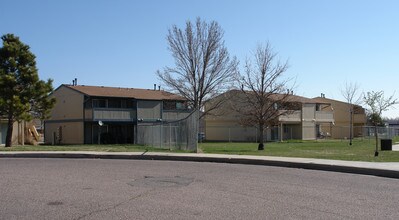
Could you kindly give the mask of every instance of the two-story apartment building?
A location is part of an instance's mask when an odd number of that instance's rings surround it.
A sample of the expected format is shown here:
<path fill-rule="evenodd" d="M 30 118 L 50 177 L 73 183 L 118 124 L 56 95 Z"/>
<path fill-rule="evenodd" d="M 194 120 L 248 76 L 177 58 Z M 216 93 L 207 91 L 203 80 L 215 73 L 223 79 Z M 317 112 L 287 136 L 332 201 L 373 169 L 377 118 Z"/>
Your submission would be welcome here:
<path fill-rule="evenodd" d="M 367 122 L 367 118 L 365 109 L 359 105 L 354 105 L 352 106 L 346 102 L 341 101 L 328 98 L 327 99 L 323 93 L 320 97 L 312 98 L 317 102 L 326 102 L 330 103 L 333 110 L 334 118 L 335 122 L 333 128 L 332 126 L 329 132 L 332 138 L 337 139 L 349 138 L 350 134 L 350 126 L 351 118 L 352 116 L 353 130 L 353 137 L 359 137 L 363 136 L 363 126 L 365 126 Z M 351 110 L 354 113 L 351 115 Z M 327 130 L 329 129 L 325 128 Z"/>
<path fill-rule="evenodd" d="M 88 144 L 107 143 L 111 144 L 136 143 L 141 143 L 140 136 L 142 136 L 139 127 L 147 123 L 164 122 L 176 120 L 186 117 L 189 113 L 187 108 L 186 101 L 183 97 L 167 92 L 161 90 L 110 87 L 98 86 L 72 85 L 61 85 L 51 94 L 57 101 L 55 106 L 52 110 L 50 119 L 45 121 L 45 143 L 68 144 Z"/>
<path fill-rule="evenodd" d="M 291 94 L 288 98 L 290 102 L 294 103 L 295 109 L 287 109 L 285 114 L 280 116 L 274 126 L 269 127 L 263 134 L 266 141 L 293 139 L 313 140 L 323 134 L 323 126 L 331 127 L 334 122 L 333 112 L 329 102 L 315 100 Z M 221 107 L 205 117 L 205 136 L 207 141 L 256 141 L 258 136 L 258 130 L 254 127 L 248 127 L 242 126 L 240 122 L 242 115 L 234 110 L 234 106 L 245 106 L 247 103 L 239 103 L 243 100 L 238 98 L 239 94 L 236 90 L 231 90 L 216 98 L 226 98 L 229 100 L 224 102 Z"/>

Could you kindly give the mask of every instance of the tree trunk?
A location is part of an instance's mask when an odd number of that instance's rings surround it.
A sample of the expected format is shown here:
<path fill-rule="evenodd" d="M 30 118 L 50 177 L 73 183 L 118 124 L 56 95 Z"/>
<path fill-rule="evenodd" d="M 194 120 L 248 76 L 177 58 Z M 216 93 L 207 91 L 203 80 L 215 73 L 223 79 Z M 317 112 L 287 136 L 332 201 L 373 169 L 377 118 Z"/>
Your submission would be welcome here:
<path fill-rule="evenodd" d="M 5 147 L 11 147 L 12 145 L 12 138 L 13 128 L 14 120 L 13 120 L 9 118 L 8 121 L 8 127 L 7 131 L 6 140 Z"/>
<path fill-rule="evenodd" d="M 259 141 L 258 150 L 264 150 L 264 144 L 263 133 L 264 129 L 263 125 L 260 125 L 259 130 Z"/>

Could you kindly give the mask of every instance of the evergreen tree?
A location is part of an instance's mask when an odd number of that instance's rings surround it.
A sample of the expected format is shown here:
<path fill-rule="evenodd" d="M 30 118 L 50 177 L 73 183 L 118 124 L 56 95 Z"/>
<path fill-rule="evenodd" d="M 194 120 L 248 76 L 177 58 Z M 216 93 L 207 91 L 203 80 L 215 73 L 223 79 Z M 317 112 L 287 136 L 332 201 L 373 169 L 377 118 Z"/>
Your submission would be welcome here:
<path fill-rule="evenodd" d="M 6 138 L 6 147 L 10 147 L 12 143 L 12 139 L 13 125 L 15 121 L 30 120 L 34 117 L 35 118 L 44 119 L 48 116 L 51 109 L 55 103 L 55 99 L 48 97 L 49 93 L 53 90 L 51 78 L 45 82 L 39 79 L 38 75 L 38 71 L 36 67 L 35 56 L 30 50 L 29 46 L 21 42 L 18 37 L 11 34 L 6 34 L 1 37 L 4 46 L 0 48 L 0 118 L 4 118 L 8 120 L 8 126 Z"/>

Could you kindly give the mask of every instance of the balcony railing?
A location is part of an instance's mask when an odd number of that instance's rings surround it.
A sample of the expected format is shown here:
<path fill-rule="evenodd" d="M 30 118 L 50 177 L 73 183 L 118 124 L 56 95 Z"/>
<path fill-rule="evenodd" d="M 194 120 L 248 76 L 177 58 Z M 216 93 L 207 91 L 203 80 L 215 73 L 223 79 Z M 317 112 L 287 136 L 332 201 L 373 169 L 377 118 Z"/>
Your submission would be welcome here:
<path fill-rule="evenodd" d="M 319 122 L 334 122 L 334 117 L 333 112 L 327 111 L 316 111 L 315 118 L 316 121 Z"/>
<path fill-rule="evenodd" d="M 292 112 L 287 112 L 287 114 L 280 116 L 279 119 L 280 122 L 301 122 L 302 120 L 302 112 L 300 111 L 290 111 Z M 315 116 L 314 120 L 313 117 L 311 120 L 318 122 L 334 122 L 334 119 L 333 112 L 325 111 L 317 111 L 315 112 Z"/>
<path fill-rule="evenodd" d="M 280 122 L 300 122 L 301 120 L 301 111 L 297 110 L 299 111 L 285 111 L 284 110 L 285 114 L 280 116 L 279 119 Z"/>
<path fill-rule="evenodd" d="M 87 120 L 100 121 L 127 121 L 125 122 L 137 120 L 136 119 L 136 111 L 132 109 L 119 109 L 99 108 L 95 108 L 93 109 L 86 109 L 85 112 L 85 119 Z"/>

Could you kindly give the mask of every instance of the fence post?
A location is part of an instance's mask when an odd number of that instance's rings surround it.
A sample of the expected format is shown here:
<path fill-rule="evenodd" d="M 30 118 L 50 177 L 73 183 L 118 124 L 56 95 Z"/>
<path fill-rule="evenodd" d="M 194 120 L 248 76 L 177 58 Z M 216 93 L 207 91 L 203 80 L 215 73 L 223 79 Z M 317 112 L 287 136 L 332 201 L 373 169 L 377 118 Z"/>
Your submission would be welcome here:
<path fill-rule="evenodd" d="M 229 126 L 228 130 L 229 142 L 231 142 L 230 131 L 231 128 Z"/>
<path fill-rule="evenodd" d="M 162 120 L 160 123 L 160 149 L 162 149 L 162 140 L 163 142 L 162 133 L 163 128 L 162 124 Z"/>
<path fill-rule="evenodd" d="M 169 150 L 171 150 L 171 134 L 172 136 L 171 127 L 171 123 L 169 123 Z"/>

